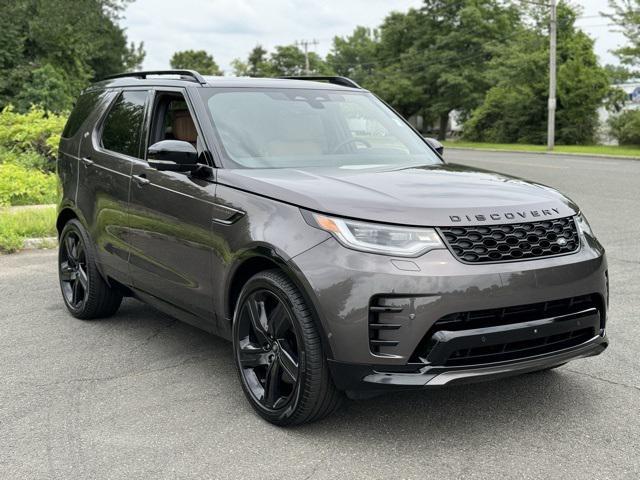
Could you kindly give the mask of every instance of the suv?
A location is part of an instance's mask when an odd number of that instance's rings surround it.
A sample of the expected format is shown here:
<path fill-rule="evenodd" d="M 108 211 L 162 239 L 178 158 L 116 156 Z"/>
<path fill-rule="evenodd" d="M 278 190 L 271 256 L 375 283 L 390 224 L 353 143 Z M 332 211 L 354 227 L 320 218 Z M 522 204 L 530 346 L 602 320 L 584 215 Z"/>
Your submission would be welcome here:
<path fill-rule="evenodd" d="M 549 369 L 574 359 L 602 353 L 608 343 L 605 331 L 608 297 L 608 274 L 604 251 L 576 204 L 549 187 L 494 173 L 446 163 L 435 147 L 381 100 L 343 76 L 273 79 L 204 77 L 190 70 L 124 73 L 97 83 L 82 93 L 62 135 L 58 165 L 61 193 L 57 221 L 59 236 L 59 278 L 64 302 L 73 316 L 88 320 L 115 314 L 124 296 L 133 296 L 177 318 L 230 340 L 241 385 L 251 406 L 266 420 L 282 426 L 314 421 L 335 410 L 343 396 L 363 398 L 394 389 L 434 387 Z"/>

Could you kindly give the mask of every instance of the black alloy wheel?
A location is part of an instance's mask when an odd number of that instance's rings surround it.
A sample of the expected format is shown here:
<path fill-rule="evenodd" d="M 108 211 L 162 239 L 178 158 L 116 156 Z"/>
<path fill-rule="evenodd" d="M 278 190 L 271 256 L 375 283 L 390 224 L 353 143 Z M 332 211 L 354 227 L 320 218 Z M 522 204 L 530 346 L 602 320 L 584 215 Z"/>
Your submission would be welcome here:
<path fill-rule="evenodd" d="M 67 305 L 74 310 L 81 310 L 83 305 L 86 301 L 89 290 L 89 279 L 87 274 L 86 255 L 82 240 L 78 232 L 71 230 L 61 239 L 60 250 L 60 256 L 59 273 L 62 292 Z"/>
<path fill-rule="evenodd" d="M 116 312 L 122 302 L 122 292 L 116 287 L 108 284 L 99 273 L 95 260 L 94 247 L 89 236 L 81 223 L 76 219 L 72 219 L 64 227 L 60 236 L 58 258 L 58 271 L 61 290 L 64 302 L 71 314 L 77 318 L 86 320 L 110 316 Z"/>
<path fill-rule="evenodd" d="M 337 409 L 341 402 L 342 394 L 334 386 L 331 378 L 314 316 L 299 291 L 282 271 L 270 270 L 256 274 L 245 285 L 236 304 L 233 327 L 233 347 L 236 366 L 245 395 L 258 414 L 271 423 L 281 426 L 293 425 L 311 422 L 320 419 Z"/>
<path fill-rule="evenodd" d="M 293 324 L 292 315 L 284 303 L 271 290 L 259 289 L 250 294 L 244 301 L 238 317 L 238 345 L 237 354 L 243 377 L 251 394 L 265 409 L 276 411 L 287 406 L 297 389 L 299 374 L 299 344 Z"/>

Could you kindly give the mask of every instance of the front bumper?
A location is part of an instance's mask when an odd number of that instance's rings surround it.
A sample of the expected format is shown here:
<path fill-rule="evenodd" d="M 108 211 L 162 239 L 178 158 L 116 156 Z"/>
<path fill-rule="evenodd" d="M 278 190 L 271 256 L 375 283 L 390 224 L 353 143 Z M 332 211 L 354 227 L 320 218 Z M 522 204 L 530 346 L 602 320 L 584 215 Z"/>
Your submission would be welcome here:
<path fill-rule="evenodd" d="M 579 252 L 569 255 L 508 263 L 482 264 L 462 264 L 447 250 L 434 250 L 416 259 L 400 259 L 354 251 L 343 247 L 332 238 L 291 259 L 293 269 L 298 272 L 300 284 L 317 311 L 334 378 L 339 387 L 348 390 L 356 386 L 431 386 L 493 378 L 551 367 L 573 359 L 597 354 L 603 351 L 608 342 L 604 333 L 608 300 L 607 263 L 603 248 L 594 238 L 584 237 Z M 598 299 L 598 328 L 594 327 L 594 334 L 580 343 L 552 351 L 535 351 L 520 358 L 474 365 L 454 366 L 444 364 L 437 358 L 415 358 L 430 329 L 441 318 L 459 312 L 471 312 L 555 301 L 585 295 Z M 443 339 L 449 355 L 453 348 L 473 347 L 477 340 L 488 333 L 516 341 L 521 334 L 503 326 L 471 339 L 466 331 L 463 336 L 451 335 Z M 383 341 L 372 340 L 372 330 L 377 321 L 375 315 L 384 317 L 379 323 L 392 323 L 394 330 L 385 329 L 373 335 Z"/>
<path fill-rule="evenodd" d="M 449 368 L 438 366 L 425 366 L 413 372 L 406 372 L 398 371 L 394 372 L 384 371 L 379 366 L 342 363 L 329 360 L 329 364 L 334 382 L 339 389 L 352 393 L 355 397 L 361 392 L 383 393 L 389 390 L 426 388 L 457 384 L 472 383 L 492 380 L 546 369 L 561 365 L 569 361 L 600 354 L 607 348 L 609 342 L 605 334 L 597 335 L 580 345 L 551 353 L 510 362 L 474 367 Z"/>

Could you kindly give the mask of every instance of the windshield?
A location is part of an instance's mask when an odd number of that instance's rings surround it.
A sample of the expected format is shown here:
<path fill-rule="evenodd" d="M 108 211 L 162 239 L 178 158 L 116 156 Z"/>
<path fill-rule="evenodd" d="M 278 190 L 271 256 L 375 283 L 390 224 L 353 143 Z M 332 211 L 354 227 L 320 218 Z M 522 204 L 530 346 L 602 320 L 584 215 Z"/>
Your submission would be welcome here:
<path fill-rule="evenodd" d="M 414 131 L 405 124 L 403 120 L 370 93 L 303 89 L 237 88 L 201 89 L 207 98 L 208 109 L 225 156 L 237 168 L 282 168 L 331 167 L 355 169 L 386 166 L 427 165 L 441 163 L 439 158 Z"/>

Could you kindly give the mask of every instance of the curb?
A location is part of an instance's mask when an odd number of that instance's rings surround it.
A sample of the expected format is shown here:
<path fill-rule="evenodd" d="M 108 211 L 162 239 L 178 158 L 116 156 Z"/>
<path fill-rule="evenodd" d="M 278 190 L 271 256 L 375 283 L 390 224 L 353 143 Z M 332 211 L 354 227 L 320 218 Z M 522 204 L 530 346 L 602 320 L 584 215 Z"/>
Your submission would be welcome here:
<path fill-rule="evenodd" d="M 462 150 L 506 153 L 518 153 L 544 155 L 564 156 L 573 157 L 590 157 L 606 159 L 640 161 L 640 157 L 617 155 L 604 154 L 586 153 L 564 152 L 559 152 L 516 150 L 511 150 L 469 147 L 458 147 L 445 145 L 445 155 L 447 150 Z"/>
<path fill-rule="evenodd" d="M 45 249 L 51 249 L 56 247 L 58 242 L 58 238 L 54 236 L 52 237 L 47 237 L 29 238 L 25 239 L 23 243 L 22 250 Z"/>

